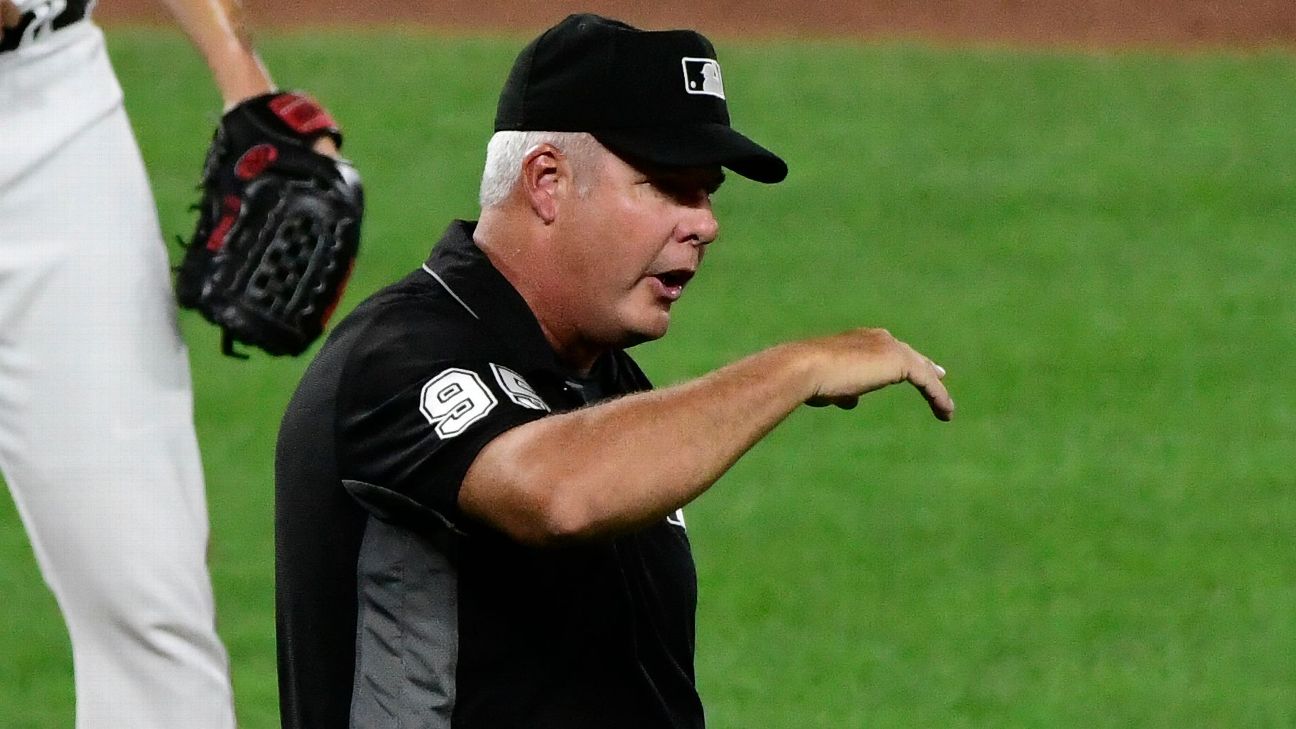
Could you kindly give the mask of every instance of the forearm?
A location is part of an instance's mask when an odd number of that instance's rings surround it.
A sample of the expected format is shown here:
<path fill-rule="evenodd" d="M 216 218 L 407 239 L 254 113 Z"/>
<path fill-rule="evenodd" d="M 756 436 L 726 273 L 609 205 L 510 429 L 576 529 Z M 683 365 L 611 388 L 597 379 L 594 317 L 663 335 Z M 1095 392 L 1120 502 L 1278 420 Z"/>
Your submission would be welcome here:
<path fill-rule="evenodd" d="M 754 355 L 695 380 L 662 390 L 634 395 L 530 423 L 502 435 L 484 449 L 466 477 L 460 501 L 464 509 L 523 540 L 541 542 L 624 532 L 659 520 L 709 488 L 736 460 L 813 393 L 807 390 L 806 363 L 795 345 L 784 345 Z"/>
<path fill-rule="evenodd" d="M 757 354 L 694 381 L 656 392 L 634 395 L 586 409 L 542 419 L 505 432 L 482 449 L 463 480 L 458 501 L 464 512 L 508 533 L 521 542 L 544 543 L 618 533 L 652 523 L 702 493 L 744 453 L 801 403 L 853 408 L 861 395 L 906 380 L 922 394 L 936 418 L 950 420 L 955 406 L 941 380 L 944 370 L 883 329 L 863 328 L 840 334 L 782 345 Z"/>
<path fill-rule="evenodd" d="M 244 19 L 243 9 L 240 0 L 163 0 L 166 6 L 180 27 L 203 57 L 212 72 L 213 78 L 227 109 L 244 99 L 274 90 L 274 85 L 265 67 L 253 49 Z"/>

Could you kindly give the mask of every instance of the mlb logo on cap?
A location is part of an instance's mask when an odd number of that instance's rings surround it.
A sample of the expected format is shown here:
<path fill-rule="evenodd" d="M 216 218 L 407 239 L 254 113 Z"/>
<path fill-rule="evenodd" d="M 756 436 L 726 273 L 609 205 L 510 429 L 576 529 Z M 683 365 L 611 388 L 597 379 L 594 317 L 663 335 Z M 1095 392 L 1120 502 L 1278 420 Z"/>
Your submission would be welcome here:
<path fill-rule="evenodd" d="M 682 61 L 686 91 L 690 94 L 698 94 L 714 96 L 725 100 L 722 78 L 719 63 L 713 59 L 684 57 Z"/>

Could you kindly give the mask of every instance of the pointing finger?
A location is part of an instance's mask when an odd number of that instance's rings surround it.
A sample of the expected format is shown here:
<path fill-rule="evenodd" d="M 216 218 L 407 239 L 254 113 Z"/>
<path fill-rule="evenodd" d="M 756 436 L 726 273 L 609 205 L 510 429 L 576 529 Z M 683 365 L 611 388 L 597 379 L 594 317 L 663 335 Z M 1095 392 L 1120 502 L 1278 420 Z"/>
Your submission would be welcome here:
<path fill-rule="evenodd" d="M 908 379 L 922 394 L 927 401 L 935 417 L 943 421 L 951 420 L 955 407 L 946 387 L 941 380 L 946 374 L 944 368 L 925 358 L 921 359 L 929 367 L 915 367 Z"/>
<path fill-rule="evenodd" d="M 939 379 L 934 378 L 922 382 L 914 381 L 914 385 L 918 388 L 928 402 L 934 416 L 943 421 L 951 420 L 955 407 L 954 403 L 943 383 Z"/>

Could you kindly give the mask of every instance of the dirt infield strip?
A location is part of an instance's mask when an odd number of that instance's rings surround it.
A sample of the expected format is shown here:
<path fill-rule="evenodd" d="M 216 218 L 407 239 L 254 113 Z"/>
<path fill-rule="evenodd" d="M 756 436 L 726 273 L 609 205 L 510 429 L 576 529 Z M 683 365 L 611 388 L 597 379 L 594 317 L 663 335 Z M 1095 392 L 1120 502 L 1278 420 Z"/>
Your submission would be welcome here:
<path fill-rule="evenodd" d="M 514 29 L 529 32 L 548 26 L 569 12 L 594 11 L 649 28 L 694 27 L 711 34 L 812 37 L 909 38 L 957 42 L 985 42 L 1032 46 L 1129 47 L 1186 47 L 1209 46 L 1249 48 L 1272 46 L 1296 49 L 1296 0 L 803 0 L 797 3 L 786 0 L 607 0 L 532 2 L 521 0 L 379 0 L 371 3 L 348 0 L 243 0 L 256 27 L 389 23 L 422 25 L 447 30 Z M 95 15 L 104 22 L 160 22 L 158 0 L 101 0 Z"/>

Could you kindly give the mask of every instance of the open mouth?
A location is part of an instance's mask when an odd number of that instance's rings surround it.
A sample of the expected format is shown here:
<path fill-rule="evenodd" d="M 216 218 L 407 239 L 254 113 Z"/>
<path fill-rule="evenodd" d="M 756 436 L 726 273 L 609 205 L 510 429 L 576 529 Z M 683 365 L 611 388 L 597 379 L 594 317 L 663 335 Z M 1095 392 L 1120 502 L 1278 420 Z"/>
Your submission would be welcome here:
<path fill-rule="evenodd" d="M 693 276 L 695 272 L 685 269 L 681 269 L 657 274 L 654 276 L 664 284 L 668 288 L 683 288 Z"/>
<path fill-rule="evenodd" d="M 694 271 L 687 269 L 677 269 L 651 275 L 650 277 L 659 283 L 659 296 L 670 301 L 679 300 L 685 286 L 694 275 Z"/>

